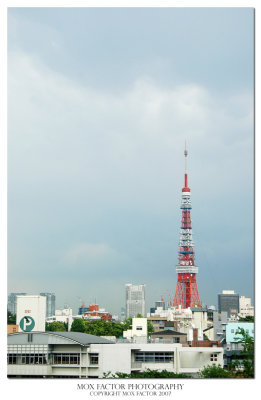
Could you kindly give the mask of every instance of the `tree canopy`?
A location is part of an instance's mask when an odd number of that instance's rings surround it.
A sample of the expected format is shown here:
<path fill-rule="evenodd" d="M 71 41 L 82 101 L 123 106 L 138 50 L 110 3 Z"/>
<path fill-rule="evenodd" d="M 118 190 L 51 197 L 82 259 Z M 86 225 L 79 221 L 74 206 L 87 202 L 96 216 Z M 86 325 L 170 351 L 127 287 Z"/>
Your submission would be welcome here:
<path fill-rule="evenodd" d="M 181 373 L 176 373 L 165 370 L 160 370 L 162 371 L 156 370 L 146 369 L 145 371 L 141 372 L 133 372 L 129 374 L 120 372 L 115 372 L 117 373 L 113 374 L 110 372 L 104 373 L 104 378 L 119 378 L 121 379 L 126 378 L 145 379 L 150 378 L 148 379 L 167 378 L 192 378 L 189 375 Z"/>
<path fill-rule="evenodd" d="M 111 321 L 97 320 L 92 321 L 81 319 L 83 318 L 78 318 L 74 320 L 71 327 L 71 331 L 82 332 L 98 336 L 114 336 L 117 338 L 123 337 L 123 332 L 131 328 L 132 324 L 132 317 L 126 319 L 123 323 Z M 148 333 L 153 332 L 153 327 L 148 320 Z"/>
<path fill-rule="evenodd" d="M 204 367 L 202 370 L 200 370 L 199 374 L 198 374 L 200 378 L 230 378 L 232 377 L 231 374 L 220 365 L 215 365 L 215 364 L 213 365 Z"/>
<path fill-rule="evenodd" d="M 58 321 L 54 321 L 50 323 L 46 323 L 46 325 L 45 330 L 48 331 L 59 332 L 63 331 L 67 331 L 67 324 L 63 322 Z"/>
<path fill-rule="evenodd" d="M 247 316 L 245 317 L 240 317 L 239 322 L 254 322 L 254 316 Z"/>
<path fill-rule="evenodd" d="M 12 314 L 8 309 L 7 311 L 7 323 L 11 325 L 15 325 L 16 323 L 16 314 Z"/>
<path fill-rule="evenodd" d="M 85 321 L 81 318 L 76 318 L 72 323 L 71 327 L 71 331 L 74 332 L 81 332 L 86 333 L 85 328 Z"/>

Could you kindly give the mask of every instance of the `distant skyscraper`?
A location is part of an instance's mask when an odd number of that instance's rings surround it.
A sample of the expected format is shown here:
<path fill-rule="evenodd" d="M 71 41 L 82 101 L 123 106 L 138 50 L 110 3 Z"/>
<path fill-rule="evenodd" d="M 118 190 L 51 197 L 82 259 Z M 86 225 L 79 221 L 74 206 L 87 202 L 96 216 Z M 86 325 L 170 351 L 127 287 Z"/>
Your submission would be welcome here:
<path fill-rule="evenodd" d="M 232 290 L 224 290 L 223 289 L 222 294 L 218 294 L 218 310 L 219 312 L 226 311 L 228 314 L 229 317 L 232 311 L 233 314 L 234 312 L 238 313 L 239 311 L 239 295 L 237 294 Z"/>
<path fill-rule="evenodd" d="M 125 285 L 126 289 L 126 316 L 127 318 L 132 317 L 136 317 L 138 313 L 145 317 L 145 286 L 144 284 L 138 285 L 127 284 Z"/>
<path fill-rule="evenodd" d="M 162 307 L 163 310 L 165 310 L 165 302 L 162 298 L 160 301 L 156 301 L 155 304 L 155 308 Z"/>
<path fill-rule="evenodd" d="M 78 315 L 82 315 L 87 312 L 90 311 L 89 307 L 84 306 L 80 306 L 82 307 L 79 307 L 78 311 Z"/>
<path fill-rule="evenodd" d="M 125 307 L 121 307 L 120 320 L 123 321 L 125 320 L 126 316 L 126 308 Z"/>
<path fill-rule="evenodd" d="M 53 293 L 40 293 L 41 296 L 45 296 L 46 298 L 46 317 L 54 316 L 55 314 L 55 294 Z"/>
<path fill-rule="evenodd" d="M 12 314 L 16 314 L 17 312 L 17 296 L 20 295 L 18 296 L 26 295 L 26 293 L 10 293 L 10 295 L 8 297 L 8 312 L 9 310 Z"/>

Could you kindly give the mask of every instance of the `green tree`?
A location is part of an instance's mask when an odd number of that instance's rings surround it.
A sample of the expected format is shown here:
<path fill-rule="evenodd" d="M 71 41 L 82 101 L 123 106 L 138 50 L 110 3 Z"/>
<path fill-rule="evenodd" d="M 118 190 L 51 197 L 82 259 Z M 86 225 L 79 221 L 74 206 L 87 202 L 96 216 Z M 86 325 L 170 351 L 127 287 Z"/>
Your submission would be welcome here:
<path fill-rule="evenodd" d="M 130 318 L 126 318 L 123 323 L 124 329 L 124 331 L 130 329 L 131 329 L 132 323 L 132 317 L 128 317 Z"/>
<path fill-rule="evenodd" d="M 123 332 L 131 328 L 132 322 L 132 318 L 126 319 L 123 323 L 111 321 L 97 320 L 91 321 L 78 318 L 74 320 L 72 324 L 71 331 L 75 331 L 82 332 L 98 336 L 114 336 L 118 338 L 123 336 Z M 153 331 L 153 327 L 149 321 L 148 323 L 148 333 L 151 333 Z"/>
<path fill-rule="evenodd" d="M 16 323 L 16 314 L 12 314 L 8 309 L 7 311 L 7 323 L 13 325 L 17 324 Z"/>
<path fill-rule="evenodd" d="M 230 368 L 234 371 L 236 375 L 242 376 L 246 378 L 254 378 L 254 338 L 247 333 L 243 328 L 239 327 L 234 338 L 235 342 L 242 343 L 243 347 L 238 356 L 243 360 L 241 362 L 238 360 L 232 362 Z"/>
<path fill-rule="evenodd" d="M 85 323 L 84 323 L 85 321 L 81 318 L 75 318 L 71 326 L 71 331 L 74 332 L 85 332 Z"/>
<path fill-rule="evenodd" d="M 118 337 L 122 336 L 124 328 L 123 324 L 112 321 L 106 321 L 102 320 L 92 321 L 85 320 L 84 322 L 85 328 L 85 332 L 89 334 L 92 334 L 98 336 L 114 336 L 118 338 Z"/>
<path fill-rule="evenodd" d="M 65 331 L 66 331 L 66 328 L 65 323 L 58 321 L 54 321 L 50 323 L 46 323 L 46 331 L 60 332 Z"/>
<path fill-rule="evenodd" d="M 172 378 L 170 379 L 177 378 L 190 378 L 192 377 L 186 374 L 170 372 L 171 371 L 163 370 L 162 371 L 156 370 L 146 369 L 145 371 L 138 373 L 133 372 L 130 374 L 119 372 L 114 373 L 116 374 L 111 374 L 111 372 L 104 373 L 103 377 L 106 378 L 118 378 L 122 379 L 127 378 L 133 378 L 144 379 L 148 378 L 151 379 L 164 378 L 162 379 L 168 378 Z"/>
<path fill-rule="evenodd" d="M 231 374 L 220 365 L 215 365 L 215 364 L 213 365 L 204 367 L 198 374 L 200 378 L 231 378 Z"/>
<path fill-rule="evenodd" d="M 240 317 L 239 322 L 254 322 L 254 316 L 247 316 L 245 317 Z"/>
<path fill-rule="evenodd" d="M 152 321 L 147 321 L 147 325 L 148 337 L 153 331 L 154 333 L 154 328 L 151 322 Z"/>

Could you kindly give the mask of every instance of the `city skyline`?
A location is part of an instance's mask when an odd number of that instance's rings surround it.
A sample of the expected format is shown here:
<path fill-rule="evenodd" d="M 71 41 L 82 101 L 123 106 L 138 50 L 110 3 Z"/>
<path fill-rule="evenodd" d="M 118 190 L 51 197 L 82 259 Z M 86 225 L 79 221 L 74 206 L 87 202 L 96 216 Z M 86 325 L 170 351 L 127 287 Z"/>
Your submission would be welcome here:
<path fill-rule="evenodd" d="M 193 208 L 193 235 L 196 251 L 195 264 L 200 267 L 197 279 L 201 303 L 217 305 L 217 296 L 224 288 L 254 299 L 254 275 L 253 78 L 253 8 L 218 9 L 19 9 L 11 8 L 8 13 L 8 292 L 56 293 L 57 306 L 67 303 L 78 310 L 81 297 L 87 304 L 92 299 L 112 313 L 119 313 L 125 302 L 125 283 L 146 284 L 146 311 L 162 296 L 167 300 L 175 295 L 180 221 L 180 203 L 184 172 L 183 153 L 185 139 L 189 150 L 188 170 Z"/>

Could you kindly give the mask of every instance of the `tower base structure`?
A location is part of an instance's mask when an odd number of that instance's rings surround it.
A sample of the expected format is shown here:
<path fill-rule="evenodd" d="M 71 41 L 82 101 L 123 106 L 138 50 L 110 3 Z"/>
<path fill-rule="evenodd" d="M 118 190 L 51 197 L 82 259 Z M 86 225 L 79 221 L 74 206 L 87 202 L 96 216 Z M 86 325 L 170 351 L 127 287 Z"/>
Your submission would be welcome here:
<path fill-rule="evenodd" d="M 190 307 L 200 307 L 201 305 L 197 286 L 196 277 L 196 273 L 189 273 L 188 271 L 185 273 L 178 273 L 177 285 L 174 299 L 173 303 L 173 307 L 181 306 L 182 309 Z M 198 267 L 188 267 L 194 269 Z M 181 267 L 178 265 L 177 269 Z"/>

